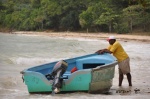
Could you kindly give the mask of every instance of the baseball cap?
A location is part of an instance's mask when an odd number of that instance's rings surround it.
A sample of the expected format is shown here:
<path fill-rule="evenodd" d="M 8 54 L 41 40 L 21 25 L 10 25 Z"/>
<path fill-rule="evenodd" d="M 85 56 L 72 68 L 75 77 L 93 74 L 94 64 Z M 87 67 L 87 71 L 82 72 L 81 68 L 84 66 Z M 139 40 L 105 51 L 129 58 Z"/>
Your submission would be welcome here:
<path fill-rule="evenodd" d="M 108 36 L 110 37 L 106 40 L 108 41 L 112 39 L 117 39 L 113 36 Z"/>

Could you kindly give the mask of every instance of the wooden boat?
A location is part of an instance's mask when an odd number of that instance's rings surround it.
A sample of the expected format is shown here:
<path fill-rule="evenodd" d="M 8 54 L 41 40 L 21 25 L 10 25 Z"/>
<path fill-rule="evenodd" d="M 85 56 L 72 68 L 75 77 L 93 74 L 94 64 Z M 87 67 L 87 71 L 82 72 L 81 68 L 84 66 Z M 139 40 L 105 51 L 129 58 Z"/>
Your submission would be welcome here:
<path fill-rule="evenodd" d="M 114 76 L 115 69 L 115 65 L 117 64 L 116 58 L 110 54 L 106 53 L 101 55 L 94 53 L 96 54 L 91 54 L 73 58 L 67 59 L 60 61 L 53 62 L 29 68 L 22 71 L 22 77 L 24 81 L 27 86 L 29 94 L 30 93 L 42 93 L 49 92 L 56 93 L 60 92 L 77 91 L 86 91 L 90 93 L 103 93 L 108 92 L 112 85 L 112 80 Z"/>

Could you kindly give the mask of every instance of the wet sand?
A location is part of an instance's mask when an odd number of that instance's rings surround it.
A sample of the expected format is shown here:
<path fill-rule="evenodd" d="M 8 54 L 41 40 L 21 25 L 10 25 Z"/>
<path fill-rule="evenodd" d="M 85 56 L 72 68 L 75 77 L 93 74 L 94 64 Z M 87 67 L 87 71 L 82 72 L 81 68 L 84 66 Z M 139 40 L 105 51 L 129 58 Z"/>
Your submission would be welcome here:
<path fill-rule="evenodd" d="M 82 33 L 69 33 L 65 32 L 61 33 L 55 33 L 37 32 L 14 32 L 14 34 L 33 35 L 38 35 L 54 37 L 81 38 L 95 39 L 102 40 L 106 40 L 106 38 L 111 35 L 112 35 L 116 36 L 117 40 L 119 40 L 129 55 L 131 60 L 130 62 L 131 64 L 131 70 L 132 80 L 133 86 L 131 87 L 128 86 L 128 84 L 126 76 L 124 76 L 122 87 L 119 87 L 118 84 L 118 66 L 116 66 L 115 75 L 114 79 L 113 80 L 113 85 L 110 90 L 110 92 L 106 95 L 107 94 L 102 95 L 96 94 L 97 95 L 79 92 L 75 93 L 68 94 L 70 95 L 65 94 L 65 95 L 58 94 L 58 97 L 54 97 L 59 99 L 62 95 L 65 99 L 83 98 L 82 99 L 89 97 L 87 98 L 92 98 L 96 99 L 100 98 L 107 99 L 117 98 L 118 99 L 122 98 L 129 99 L 127 98 L 134 99 L 149 99 L 150 95 L 150 66 L 149 68 L 150 60 L 150 56 L 149 52 L 150 48 L 150 36 L 129 35 L 118 34 L 114 34 L 104 33 L 106 34 L 100 33 L 96 33 L 92 34 L 90 33 L 86 34 Z M 48 95 L 49 96 L 44 96 L 42 97 L 48 98 L 52 98 L 52 97 Z M 36 96 L 31 96 L 29 97 L 33 98 Z M 26 86 L 22 83 L 22 86 Z M 39 97 L 41 97 L 42 98 L 40 94 Z M 106 45 L 107 47 L 107 42 Z"/>

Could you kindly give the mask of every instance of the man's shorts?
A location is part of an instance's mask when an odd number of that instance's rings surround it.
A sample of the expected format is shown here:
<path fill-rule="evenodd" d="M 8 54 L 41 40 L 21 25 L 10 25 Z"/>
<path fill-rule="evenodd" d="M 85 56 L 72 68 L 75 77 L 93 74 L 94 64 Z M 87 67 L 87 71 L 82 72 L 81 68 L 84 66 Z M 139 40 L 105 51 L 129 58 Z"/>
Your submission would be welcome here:
<path fill-rule="evenodd" d="M 118 63 L 119 69 L 119 74 L 125 74 L 130 73 L 130 58 L 128 58 Z"/>

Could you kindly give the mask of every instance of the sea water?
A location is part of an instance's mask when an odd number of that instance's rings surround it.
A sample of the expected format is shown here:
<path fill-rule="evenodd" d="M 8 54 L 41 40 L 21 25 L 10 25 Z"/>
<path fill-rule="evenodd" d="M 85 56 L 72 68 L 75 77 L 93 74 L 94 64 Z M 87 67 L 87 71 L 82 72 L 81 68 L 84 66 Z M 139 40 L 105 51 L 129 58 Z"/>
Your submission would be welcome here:
<path fill-rule="evenodd" d="M 45 96 L 46 95 L 31 95 L 29 94 L 25 84 L 22 82 L 20 71 L 27 68 L 38 65 L 43 64 L 54 61 L 64 59 L 78 56 L 88 54 L 94 53 L 96 51 L 100 48 L 104 46 L 104 44 L 100 44 L 99 40 L 84 39 L 78 38 L 71 38 L 73 39 L 67 38 L 60 38 L 44 36 L 29 35 L 15 34 L 6 34 L 0 33 L 0 97 L 5 99 L 10 98 L 15 98 L 13 99 L 20 98 L 26 98 L 24 99 L 31 98 L 36 98 L 49 97 L 49 95 Z"/>
<path fill-rule="evenodd" d="M 51 95 L 51 93 L 47 94 L 29 94 L 26 86 L 21 77 L 20 71 L 30 67 L 55 61 L 70 58 L 87 54 L 91 54 L 100 49 L 105 48 L 108 46 L 108 42 L 106 40 L 96 39 L 73 38 L 54 37 L 46 36 L 29 35 L 25 34 L 8 34 L 0 33 L 0 99 L 48 99 L 52 98 L 57 99 L 74 99 L 78 98 L 83 99 L 88 99 L 92 98 L 97 99 L 101 98 L 102 99 L 110 99 L 114 97 L 121 98 L 125 98 L 121 96 L 125 95 L 122 93 L 116 93 L 116 89 L 117 90 L 121 89 L 117 86 L 118 82 L 118 70 L 116 66 L 116 69 L 115 76 L 113 80 L 113 85 L 111 89 L 111 93 L 107 95 L 105 94 L 91 94 L 83 92 L 78 92 L 62 94 L 57 94 L 54 96 Z M 131 65 L 137 65 L 133 67 L 130 68 L 135 71 L 131 74 L 133 74 L 133 85 L 137 84 L 137 86 L 136 87 L 140 85 L 142 86 L 142 81 L 139 79 L 142 79 L 146 87 L 141 87 L 141 91 L 142 89 L 148 91 L 149 91 L 149 89 L 145 89 L 150 87 L 149 85 L 150 83 L 147 79 L 150 77 L 148 73 L 143 73 L 146 71 L 148 72 L 150 69 L 147 64 L 148 64 L 150 59 L 149 55 L 145 52 L 141 51 L 137 51 L 139 47 L 139 50 L 143 49 L 148 52 L 150 48 L 150 44 L 149 43 L 145 43 L 142 45 L 135 45 L 139 43 L 131 42 L 122 42 L 124 47 L 130 55 L 133 62 Z M 138 97 L 136 93 L 135 95 L 134 92 L 134 87 L 130 89 L 128 86 L 125 77 L 124 85 L 125 83 L 125 89 L 130 90 L 131 90 L 131 93 L 129 93 L 125 94 L 126 98 L 132 98 L 130 97 L 136 96 L 133 98 L 139 98 L 146 94 L 146 98 L 148 99 L 149 95 L 148 93 L 138 94 L 139 95 Z M 142 74 L 138 76 L 137 77 L 137 72 L 138 73 Z M 144 75 L 146 78 L 142 78 L 142 75 Z M 142 61 L 146 63 L 142 65 Z M 139 73 L 139 67 L 141 70 Z M 146 59 L 142 59 L 142 57 L 144 58 Z"/>

